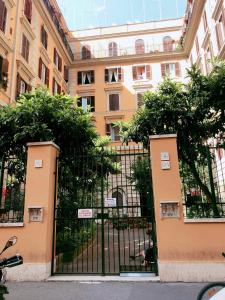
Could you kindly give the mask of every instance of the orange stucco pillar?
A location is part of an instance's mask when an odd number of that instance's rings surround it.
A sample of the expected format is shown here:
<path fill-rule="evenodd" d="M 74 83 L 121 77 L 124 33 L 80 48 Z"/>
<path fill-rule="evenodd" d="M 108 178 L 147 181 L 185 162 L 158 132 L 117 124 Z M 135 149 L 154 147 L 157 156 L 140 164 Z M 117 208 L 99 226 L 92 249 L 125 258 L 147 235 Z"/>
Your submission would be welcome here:
<path fill-rule="evenodd" d="M 164 252 L 168 253 L 170 242 L 168 238 L 175 230 L 179 224 L 183 223 L 182 206 L 181 183 L 179 171 L 178 156 L 177 152 L 176 135 L 171 134 L 169 135 L 162 135 L 150 136 L 151 165 L 152 171 L 152 176 L 154 199 L 155 212 L 158 246 L 158 259 L 163 258 Z M 167 206 L 167 204 L 172 206 L 172 208 Z"/>
<path fill-rule="evenodd" d="M 15 247 L 10 248 L 12 252 L 15 251 L 20 253 L 24 259 L 24 264 L 8 271 L 9 279 L 16 280 L 43 280 L 51 275 L 51 267 L 53 243 L 54 206 L 56 175 L 56 159 L 59 149 L 53 142 L 38 142 L 36 143 L 28 143 L 28 150 L 27 167 L 25 193 L 24 222 L 22 227 L 16 228 L 5 228 L 5 235 L 18 235 L 18 242 Z"/>
<path fill-rule="evenodd" d="M 176 135 L 168 135 L 150 136 L 150 143 L 152 176 L 154 199 L 158 253 L 158 265 L 160 279 L 163 281 L 208 281 L 223 280 L 225 272 L 225 264 L 221 252 L 224 251 L 225 239 L 224 235 L 225 225 L 225 219 L 221 218 L 199 219 L 188 219 L 188 216 L 184 217 L 182 198 L 182 190 L 177 149 Z"/>

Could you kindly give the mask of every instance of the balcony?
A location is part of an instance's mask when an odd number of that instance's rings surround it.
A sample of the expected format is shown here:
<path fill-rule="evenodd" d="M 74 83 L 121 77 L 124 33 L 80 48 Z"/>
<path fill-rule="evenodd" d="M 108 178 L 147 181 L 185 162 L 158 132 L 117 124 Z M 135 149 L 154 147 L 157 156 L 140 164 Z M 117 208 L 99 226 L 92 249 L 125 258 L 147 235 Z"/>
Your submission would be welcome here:
<path fill-rule="evenodd" d="M 110 58 L 113 60 L 117 58 L 118 57 L 133 56 L 140 57 L 144 55 L 155 55 L 160 54 L 179 53 L 182 49 L 182 47 L 178 41 L 173 41 L 173 43 L 168 45 L 154 43 L 145 45 L 146 46 L 142 49 L 137 51 L 137 50 L 134 46 L 126 47 L 121 47 L 117 49 L 118 50 L 112 52 L 107 49 L 94 50 L 94 49 L 88 52 L 87 51 L 83 52 L 78 52 L 74 53 L 74 57 L 75 61 L 84 61 L 94 59 Z"/>

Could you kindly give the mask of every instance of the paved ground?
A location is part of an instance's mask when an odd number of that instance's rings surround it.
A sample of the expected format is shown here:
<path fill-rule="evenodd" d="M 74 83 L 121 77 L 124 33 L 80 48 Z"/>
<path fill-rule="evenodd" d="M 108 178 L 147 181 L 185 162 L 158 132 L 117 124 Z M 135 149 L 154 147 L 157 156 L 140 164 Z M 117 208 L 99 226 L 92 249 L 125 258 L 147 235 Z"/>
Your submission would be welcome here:
<path fill-rule="evenodd" d="M 8 283 L 8 287 L 10 294 L 6 296 L 5 300 L 65 300 L 102 300 L 195 300 L 199 291 L 203 284 L 167 283 L 143 282 L 132 283 L 126 282 L 87 282 L 46 282 L 36 283 L 32 282 L 12 283 Z"/>

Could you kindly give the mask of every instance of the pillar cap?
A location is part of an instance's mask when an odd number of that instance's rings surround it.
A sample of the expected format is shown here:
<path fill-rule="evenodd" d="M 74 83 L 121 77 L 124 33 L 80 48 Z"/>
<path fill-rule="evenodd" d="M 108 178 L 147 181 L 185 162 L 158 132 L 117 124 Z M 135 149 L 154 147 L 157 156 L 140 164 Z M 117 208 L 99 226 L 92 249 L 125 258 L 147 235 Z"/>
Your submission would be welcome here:
<path fill-rule="evenodd" d="M 31 142 L 27 143 L 28 148 L 29 147 L 36 146 L 52 146 L 56 148 L 58 150 L 60 150 L 59 146 L 57 145 L 52 141 L 46 141 L 44 142 Z"/>
<path fill-rule="evenodd" d="M 149 137 L 150 141 L 152 139 L 161 139 L 172 138 L 176 138 L 177 136 L 177 134 L 164 134 L 160 135 L 150 135 Z"/>

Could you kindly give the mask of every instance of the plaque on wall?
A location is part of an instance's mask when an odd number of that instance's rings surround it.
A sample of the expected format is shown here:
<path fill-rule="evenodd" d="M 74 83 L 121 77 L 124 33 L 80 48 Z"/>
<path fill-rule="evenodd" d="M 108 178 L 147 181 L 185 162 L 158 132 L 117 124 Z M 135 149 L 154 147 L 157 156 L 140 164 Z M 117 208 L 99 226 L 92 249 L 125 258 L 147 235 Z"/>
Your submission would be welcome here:
<path fill-rule="evenodd" d="M 173 201 L 166 201 L 164 202 L 160 202 L 160 208 L 161 218 L 178 218 L 180 217 L 179 208 L 179 202 Z"/>

